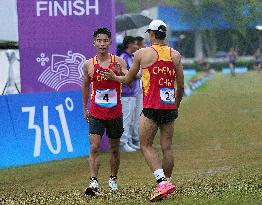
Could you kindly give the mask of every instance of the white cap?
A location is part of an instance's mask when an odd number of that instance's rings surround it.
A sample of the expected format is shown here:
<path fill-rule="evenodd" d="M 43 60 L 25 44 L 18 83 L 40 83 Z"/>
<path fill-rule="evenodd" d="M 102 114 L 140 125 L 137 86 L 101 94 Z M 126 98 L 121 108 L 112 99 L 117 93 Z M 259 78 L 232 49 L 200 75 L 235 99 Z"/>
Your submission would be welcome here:
<path fill-rule="evenodd" d="M 145 31 L 147 32 L 151 30 L 151 31 L 155 31 L 166 32 L 166 25 L 163 21 L 159 20 L 153 20 L 149 25 L 148 29 Z M 164 26 L 164 28 L 159 28 L 160 26 Z"/>

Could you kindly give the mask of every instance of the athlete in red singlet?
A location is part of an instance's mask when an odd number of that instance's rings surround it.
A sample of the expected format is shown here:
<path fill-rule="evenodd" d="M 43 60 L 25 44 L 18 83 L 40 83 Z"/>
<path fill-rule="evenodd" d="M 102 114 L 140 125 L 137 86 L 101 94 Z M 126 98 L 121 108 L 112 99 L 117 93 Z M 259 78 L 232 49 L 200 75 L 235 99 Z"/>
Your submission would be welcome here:
<path fill-rule="evenodd" d="M 158 183 L 156 188 L 150 197 L 150 201 L 156 201 L 164 198 L 176 190 L 176 186 L 170 182 L 174 164 L 174 159 L 172 149 L 172 141 L 174 130 L 174 122 L 178 115 L 178 110 L 184 91 L 184 86 L 183 67 L 181 63 L 181 56 L 178 52 L 164 44 L 164 40 L 166 36 L 166 24 L 160 20 L 153 20 L 150 24 L 147 31 L 152 45 L 151 47 L 143 48 L 137 51 L 134 56 L 134 60 L 131 70 L 124 76 L 116 76 L 112 71 L 103 72 L 104 77 L 128 84 L 132 82 L 139 71 L 140 65 L 142 68 L 143 95 L 143 109 L 140 121 L 140 142 L 141 150 Z M 158 128 L 160 128 L 160 139 L 161 149 L 163 153 L 163 161 L 159 162 L 156 152 L 152 146 L 154 138 L 157 132 Z M 177 91 L 175 88 L 175 83 L 177 86 Z"/>
<path fill-rule="evenodd" d="M 123 132 L 122 106 L 121 103 L 121 83 L 110 80 L 101 75 L 101 71 L 110 70 L 117 74 L 124 74 L 127 72 L 126 65 L 123 59 L 107 52 L 111 43 L 111 32 L 106 28 L 99 28 L 94 33 L 94 45 L 98 54 L 84 63 L 84 80 L 82 88 L 84 117 L 89 124 L 90 150 L 89 162 L 90 170 L 90 185 L 85 190 L 85 194 L 93 196 L 99 194 L 98 189 L 98 181 L 97 179 L 100 162 L 99 161 L 99 152 L 101 140 L 105 129 L 106 129 L 109 139 L 111 155 L 110 162 L 111 175 L 109 181 L 109 186 L 112 191 L 117 191 L 118 189 L 116 180 L 120 162 L 119 149 L 120 138 Z M 90 86 L 91 84 L 91 95 L 90 108 L 88 113 L 88 104 L 89 98 Z"/>
<path fill-rule="evenodd" d="M 100 65 L 99 64 L 98 60 L 98 56 L 96 56 L 92 58 L 93 69 L 94 71 L 92 81 L 92 89 L 90 109 L 90 115 L 96 118 L 104 120 L 108 120 L 120 118 L 122 117 L 121 93 L 121 84 L 115 81 L 110 81 L 106 79 L 102 76 L 100 72 L 105 69 Z M 109 69 L 113 70 L 114 68 L 114 63 L 116 63 L 116 58 L 117 56 L 110 54 L 109 57 L 110 59 L 110 63 L 107 69 Z"/>

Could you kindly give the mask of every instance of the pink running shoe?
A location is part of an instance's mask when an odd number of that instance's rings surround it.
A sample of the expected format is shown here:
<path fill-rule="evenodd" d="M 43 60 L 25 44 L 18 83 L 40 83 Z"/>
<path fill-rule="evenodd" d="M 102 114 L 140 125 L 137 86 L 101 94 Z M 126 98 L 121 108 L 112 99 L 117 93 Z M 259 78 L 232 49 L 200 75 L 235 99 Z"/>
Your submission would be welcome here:
<path fill-rule="evenodd" d="M 153 202 L 160 200 L 164 199 L 162 198 L 167 198 L 169 194 L 173 193 L 176 189 L 176 186 L 171 183 L 167 181 L 168 182 L 163 183 L 162 185 L 158 185 L 155 189 L 154 191 L 149 198 L 150 201 Z"/>

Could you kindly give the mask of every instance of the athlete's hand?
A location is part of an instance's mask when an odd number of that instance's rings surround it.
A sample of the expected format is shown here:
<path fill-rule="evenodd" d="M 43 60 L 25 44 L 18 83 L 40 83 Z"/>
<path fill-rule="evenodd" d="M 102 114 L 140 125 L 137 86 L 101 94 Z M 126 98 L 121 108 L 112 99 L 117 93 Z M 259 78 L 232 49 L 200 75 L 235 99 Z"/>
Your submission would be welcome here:
<path fill-rule="evenodd" d="M 116 75 L 120 75 L 121 73 L 122 68 L 120 64 L 118 62 L 114 62 L 114 64 L 113 62 L 111 68 Z"/>
<path fill-rule="evenodd" d="M 116 75 L 111 69 L 108 69 L 104 70 L 100 72 L 102 76 L 103 76 L 108 80 L 115 80 L 116 79 Z"/>
<path fill-rule="evenodd" d="M 85 119 L 88 124 L 89 122 L 89 114 L 87 110 L 85 110 L 84 113 L 84 119 Z"/>

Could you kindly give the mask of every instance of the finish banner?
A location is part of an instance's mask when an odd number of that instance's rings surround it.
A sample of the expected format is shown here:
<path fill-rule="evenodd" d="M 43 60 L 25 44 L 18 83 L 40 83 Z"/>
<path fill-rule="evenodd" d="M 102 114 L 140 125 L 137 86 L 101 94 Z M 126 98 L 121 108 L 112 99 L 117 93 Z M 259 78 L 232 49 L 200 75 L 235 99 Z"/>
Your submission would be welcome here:
<path fill-rule="evenodd" d="M 57 91 L 76 90 L 80 89 L 83 79 L 83 65 L 85 60 L 92 57 L 95 53 L 93 45 L 93 32 L 99 27 L 106 27 L 110 29 L 114 39 L 115 33 L 115 15 L 114 0 L 17 0 L 19 32 L 20 63 L 21 87 L 23 93 L 50 91 Z M 113 45 L 111 47 L 111 52 L 115 50 L 115 44 L 113 39 Z"/>

